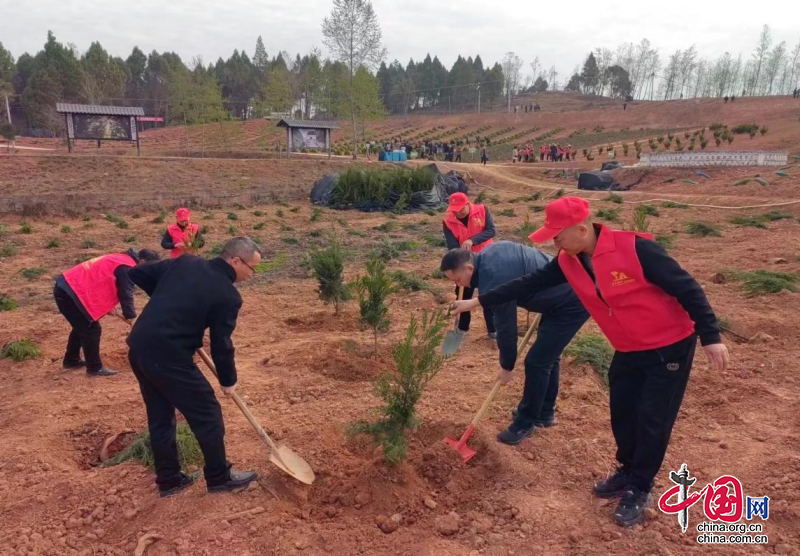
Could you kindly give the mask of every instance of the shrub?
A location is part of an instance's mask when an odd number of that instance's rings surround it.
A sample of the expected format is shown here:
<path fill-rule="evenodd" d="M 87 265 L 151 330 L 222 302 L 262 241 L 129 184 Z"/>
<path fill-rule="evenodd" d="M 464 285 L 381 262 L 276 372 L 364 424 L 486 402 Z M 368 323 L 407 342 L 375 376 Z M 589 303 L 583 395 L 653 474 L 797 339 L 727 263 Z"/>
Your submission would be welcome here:
<path fill-rule="evenodd" d="M 184 423 L 178 423 L 176 427 L 176 440 L 179 463 L 182 471 L 188 474 L 194 469 L 204 466 L 204 458 L 199 444 L 188 425 Z M 126 461 L 134 460 L 149 468 L 154 468 L 154 460 L 149 431 L 145 429 L 130 445 L 118 454 L 101 465 L 104 467 L 117 465 Z"/>
<path fill-rule="evenodd" d="M 649 216 L 653 216 L 657 217 L 661 215 L 658 208 L 652 205 L 643 204 L 637 207 L 636 210 L 637 212 L 641 212 Z"/>
<path fill-rule="evenodd" d="M 762 136 L 766 134 L 768 131 L 768 127 L 766 126 L 764 126 L 760 128 L 760 133 Z"/>
<path fill-rule="evenodd" d="M 424 234 L 422 237 L 423 242 L 432 247 L 446 247 L 446 242 L 443 236 L 437 235 L 428 234 Z"/>
<path fill-rule="evenodd" d="M 321 217 L 323 213 L 321 209 L 319 208 L 314 208 L 310 217 L 310 222 L 314 222 L 318 221 Z"/>
<path fill-rule="evenodd" d="M 277 209 L 276 214 L 277 217 L 284 217 L 284 213 L 282 209 L 278 208 L 280 209 Z"/>
<path fill-rule="evenodd" d="M 670 201 L 666 201 L 662 203 L 662 207 L 667 208 L 671 208 L 684 209 L 689 208 L 689 205 L 681 203 Z"/>
<path fill-rule="evenodd" d="M 70 226 L 66 225 L 65 225 L 61 227 L 60 232 L 66 234 L 71 233 L 72 230 Z"/>
<path fill-rule="evenodd" d="M 363 420 L 351 424 L 347 432 L 351 435 L 368 434 L 382 449 L 383 457 L 387 463 L 394 464 L 401 462 L 407 457 L 406 431 L 417 427 L 416 406 L 429 382 L 434 378 L 441 368 L 443 359 L 440 353 L 440 345 L 448 322 L 443 312 L 438 312 L 431 315 L 424 311 L 420 322 L 416 317 L 412 317 L 403 340 L 393 346 L 392 353 L 396 368 L 395 373 L 387 373 L 374 382 L 375 392 L 383 401 L 383 406 L 377 410 L 377 418 L 373 420 Z"/>
<path fill-rule="evenodd" d="M 666 251 L 674 247 L 675 234 L 661 234 L 655 236 L 655 241 L 663 247 Z"/>
<path fill-rule="evenodd" d="M 649 223 L 648 214 L 645 212 L 637 209 L 634 213 L 631 226 L 631 230 L 636 232 L 643 233 L 648 232 L 649 228 Z"/>
<path fill-rule="evenodd" d="M 714 236 L 719 237 L 722 235 L 717 227 L 703 222 L 691 222 L 687 225 L 687 229 L 688 233 L 702 237 Z"/>
<path fill-rule="evenodd" d="M 627 156 L 629 152 L 629 146 L 627 143 L 623 143 L 622 146 L 623 152 L 625 156 Z M 663 138 L 662 139 L 663 141 Z"/>
<path fill-rule="evenodd" d="M 253 214 L 257 217 L 261 217 L 265 215 L 264 214 L 263 211 L 259 210 L 255 210 Z"/>
<path fill-rule="evenodd" d="M 381 232 L 388 233 L 394 230 L 396 226 L 396 222 L 389 221 L 374 227 L 373 229 Z"/>
<path fill-rule="evenodd" d="M 238 229 L 235 226 L 231 225 L 230 225 L 227 230 L 228 234 L 235 237 L 238 233 Z"/>
<path fill-rule="evenodd" d="M 57 248 L 61 246 L 60 241 L 58 238 L 50 238 L 46 246 L 47 249 Z"/>
<path fill-rule="evenodd" d="M 151 220 L 151 223 L 156 224 L 163 224 L 167 215 L 167 213 L 163 211 L 159 214 L 159 215 Z"/>
<path fill-rule="evenodd" d="M 613 355 L 614 351 L 604 337 L 600 335 L 589 333 L 583 333 L 575 337 L 571 343 L 565 348 L 564 353 L 575 358 L 574 361 L 577 364 L 587 364 L 595 370 L 602 378 L 607 387 L 608 385 L 608 373 Z"/>
<path fill-rule="evenodd" d="M 34 231 L 32 227 L 28 222 L 24 221 L 21 224 L 20 228 L 19 233 L 24 234 L 30 234 Z"/>
<path fill-rule="evenodd" d="M 558 198 L 562 197 L 565 193 L 565 190 L 562 188 L 555 192 L 554 198 Z"/>
<path fill-rule="evenodd" d="M 753 134 L 758 132 L 759 128 L 758 124 L 752 123 L 750 124 L 741 124 L 736 126 L 731 130 L 735 134 Z"/>
<path fill-rule="evenodd" d="M 431 287 L 422 276 L 416 273 L 408 273 L 399 270 L 392 272 L 391 276 L 398 288 L 411 292 L 422 291 L 426 291 L 431 289 Z"/>
<path fill-rule="evenodd" d="M 25 267 L 21 271 L 22 276 L 30 281 L 38 278 L 44 274 L 48 270 L 46 268 L 38 267 L 29 267 L 31 268 Z"/>
<path fill-rule="evenodd" d="M 727 142 L 728 140 L 729 145 L 733 143 L 734 141 L 734 136 L 731 134 L 730 133 L 727 137 Z"/>
<path fill-rule="evenodd" d="M 530 213 L 526 213 L 525 220 L 522 225 L 518 227 L 515 231 L 523 240 L 527 240 L 530 234 L 534 232 L 538 227 L 538 226 L 530 221 Z"/>
<path fill-rule="evenodd" d="M 12 244 L 5 244 L 0 250 L 0 258 L 6 258 L 11 257 L 17 254 L 17 247 Z"/>
<path fill-rule="evenodd" d="M 136 235 L 130 235 L 132 236 L 127 236 L 122 240 L 126 243 L 132 243 L 136 241 L 137 237 Z"/>
<path fill-rule="evenodd" d="M 264 228 L 265 224 L 265 222 L 260 222 L 253 225 L 253 229 L 256 230 L 260 230 Z"/>
<path fill-rule="evenodd" d="M 395 292 L 397 287 L 393 280 L 386 270 L 386 263 L 380 259 L 371 259 L 366 264 L 366 275 L 358 277 L 355 281 L 354 285 L 359 297 L 361 327 L 369 326 L 373 330 L 375 355 L 378 351 L 378 332 L 386 330 L 389 324 L 387 300 L 388 296 Z"/>
<path fill-rule="evenodd" d="M 340 304 L 350 298 L 349 291 L 343 281 L 343 274 L 345 253 L 339 241 L 333 237 L 326 249 L 312 251 L 309 256 L 310 266 L 319 285 L 318 294 L 325 304 L 334 304 L 335 312 L 338 315 Z"/>
<path fill-rule="evenodd" d="M 284 237 L 280 239 L 285 243 L 291 245 L 299 245 L 299 241 L 297 238 L 291 237 Z"/>
<path fill-rule="evenodd" d="M 17 304 L 11 297 L 6 294 L 0 294 L 0 312 L 10 311 L 17 308 Z"/>
<path fill-rule="evenodd" d="M 96 247 L 96 242 L 92 239 L 86 239 L 82 241 L 81 246 L 82 248 L 87 249 L 92 249 Z"/>
<path fill-rule="evenodd" d="M 612 222 L 620 222 L 619 211 L 621 209 L 600 209 L 596 211 L 595 216 Z"/>
<path fill-rule="evenodd" d="M 766 229 L 767 227 L 764 223 L 762 217 L 744 216 L 739 216 L 731 218 L 730 222 L 734 224 L 743 227 L 752 227 Z"/>
<path fill-rule="evenodd" d="M 228 212 L 227 215 L 227 219 L 232 221 L 236 221 L 239 219 L 238 215 L 234 212 Z"/>
<path fill-rule="evenodd" d="M 40 357 L 42 354 L 40 349 L 32 340 L 26 339 L 8 342 L 0 349 L 0 358 L 9 358 L 16 362 L 20 362 L 27 359 Z"/>
<path fill-rule="evenodd" d="M 293 213 L 298 213 L 300 208 L 301 207 L 294 207 L 289 210 L 289 211 Z"/>
<path fill-rule="evenodd" d="M 204 220 L 212 220 L 214 219 L 214 215 L 210 213 L 206 213 L 208 214 L 204 214 L 202 218 Z M 262 211 L 258 211 L 256 212 L 260 212 Z M 263 213 L 262 214 L 263 216 Z"/>
<path fill-rule="evenodd" d="M 479 204 L 484 202 L 486 198 L 486 191 L 482 190 L 476 197 L 474 201 L 475 204 Z"/>
<path fill-rule="evenodd" d="M 800 274 L 794 273 L 781 273 L 762 270 L 752 272 L 736 271 L 730 273 L 733 280 L 739 281 L 743 282 L 746 292 L 750 295 L 756 295 L 760 293 L 778 293 L 784 290 L 794 292 L 798 292 L 798 281 L 800 281 Z"/>
<path fill-rule="evenodd" d="M 762 217 L 769 221 L 774 221 L 786 219 L 791 219 L 794 217 L 790 214 L 773 211 L 763 214 Z"/>

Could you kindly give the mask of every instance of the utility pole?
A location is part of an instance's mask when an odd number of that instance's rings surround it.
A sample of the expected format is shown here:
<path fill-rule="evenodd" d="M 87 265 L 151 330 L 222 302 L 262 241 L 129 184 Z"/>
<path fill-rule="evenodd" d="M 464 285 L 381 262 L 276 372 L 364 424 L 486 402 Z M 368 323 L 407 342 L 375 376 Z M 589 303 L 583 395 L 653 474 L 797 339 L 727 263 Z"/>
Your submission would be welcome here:
<path fill-rule="evenodd" d="M 477 86 L 478 96 L 478 102 L 477 113 L 480 114 L 481 110 L 481 86 L 480 82 Z"/>
<path fill-rule="evenodd" d="M 7 117 L 9 125 L 10 124 L 12 124 L 9 103 L 7 94 L 5 94 L 5 102 Z"/>

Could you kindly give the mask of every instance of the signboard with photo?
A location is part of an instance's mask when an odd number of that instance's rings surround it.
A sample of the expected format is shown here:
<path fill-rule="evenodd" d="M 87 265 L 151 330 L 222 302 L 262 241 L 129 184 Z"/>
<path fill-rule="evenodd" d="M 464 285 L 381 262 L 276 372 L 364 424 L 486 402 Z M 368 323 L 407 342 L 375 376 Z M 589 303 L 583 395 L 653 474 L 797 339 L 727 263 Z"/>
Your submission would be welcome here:
<path fill-rule="evenodd" d="M 136 139 L 133 134 L 131 122 L 133 118 L 129 116 L 107 115 L 77 114 L 72 114 L 73 130 L 72 138 L 77 139 L 124 140 L 130 141 Z"/>
<path fill-rule="evenodd" d="M 292 150 L 311 149 L 326 149 L 326 129 L 322 128 L 292 128 Z"/>

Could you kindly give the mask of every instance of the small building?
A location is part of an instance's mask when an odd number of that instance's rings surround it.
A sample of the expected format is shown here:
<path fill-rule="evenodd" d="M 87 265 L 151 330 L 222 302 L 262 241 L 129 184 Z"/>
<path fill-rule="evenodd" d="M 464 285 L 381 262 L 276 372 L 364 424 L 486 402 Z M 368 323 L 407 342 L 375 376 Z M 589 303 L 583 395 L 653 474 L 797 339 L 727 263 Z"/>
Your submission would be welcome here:
<path fill-rule="evenodd" d="M 302 120 L 281 119 L 275 126 L 285 128 L 287 133 L 287 157 L 290 157 L 292 151 L 309 150 L 327 150 L 329 159 L 331 156 L 331 131 L 340 127 L 334 122 L 330 121 Z"/>
<path fill-rule="evenodd" d="M 102 141 L 127 141 L 136 143 L 137 155 L 140 155 L 140 149 L 138 129 L 138 118 L 144 116 L 144 110 L 140 107 L 127 107 L 88 105 L 65 103 L 57 103 L 56 111 L 64 115 L 66 124 L 68 149 L 71 154 L 73 144 L 78 140 L 87 140 L 96 141 L 99 148 Z"/>

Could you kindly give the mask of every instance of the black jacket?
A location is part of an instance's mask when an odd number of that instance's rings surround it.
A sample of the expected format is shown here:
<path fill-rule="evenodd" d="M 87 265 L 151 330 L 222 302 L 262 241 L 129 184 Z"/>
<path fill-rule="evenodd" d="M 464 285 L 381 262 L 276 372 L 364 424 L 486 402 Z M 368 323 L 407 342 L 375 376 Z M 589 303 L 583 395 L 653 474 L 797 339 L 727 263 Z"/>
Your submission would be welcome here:
<path fill-rule="evenodd" d="M 656 242 L 636 236 L 635 241 L 636 252 L 646 279 L 677 300 L 695 324 L 695 329 L 703 346 L 720 342 L 720 328 L 714 313 L 703 290 L 691 275 L 687 272 Z M 491 306 L 517 299 L 524 299 L 546 288 L 550 288 L 568 282 L 556 258 L 540 269 L 480 295 L 479 302 L 484 306 Z M 594 274 L 589 256 L 582 254 L 578 257 L 590 276 L 594 279 Z"/>
<path fill-rule="evenodd" d="M 484 230 L 475 235 L 470 238 L 476 246 L 496 236 L 496 228 L 488 206 L 485 210 L 486 221 Z M 451 230 L 447 226 L 443 221 L 443 231 L 448 250 L 461 247 L 457 239 Z M 468 226 L 468 216 L 460 220 L 464 226 Z"/>
<path fill-rule="evenodd" d="M 129 278 L 128 273 L 131 267 L 120 265 L 115 269 L 114 273 L 118 296 L 123 315 L 127 319 L 132 319 L 136 317 L 137 313 L 134 306 L 134 285 Z M 88 313 L 79 299 L 62 275 L 58 275 L 55 280 L 58 287 L 66 292 L 89 321 L 93 321 L 92 317 Z M 139 260 L 137 250 L 130 249 L 123 254 L 130 256 L 138 266 Z"/>
<path fill-rule="evenodd" d="M 217 369 L 220 385 L 231 386 L 237 382 L 233 345 L 231 338 L 242 302 L 241 296 L 234 285 L 235 271 L 227 262 L 220 258 L 209 260 L 186 254 L 178 258 L 139 266 L 129 271 L 129 278 L 151 297 L 127 340 L 130 348 L 157 362 L 184 364 L 192 362 L 195 351 L 203 345 L 203 337 L 207 327 L 210 331 L 211 356 Z"/>
<path fill-rule="evenodd" d="M 492 306 L 497 334 L 500 365 L 504 370 L 513 370 L 517 359 L 517 343 L 518 337 L 517 306 L 546 316 L 563 312 L 588 314 L 575 293 L 569 285 L 565 283 L 554 287 L 541 290 L 530 296 Z M 499 286 L 544 267 L 551 261 L 552 257 L 537 249 L 508 241 L 496 241 L 474 257 L 474 269 L 471 286 L 482 292 L 489 292 Z"/>

